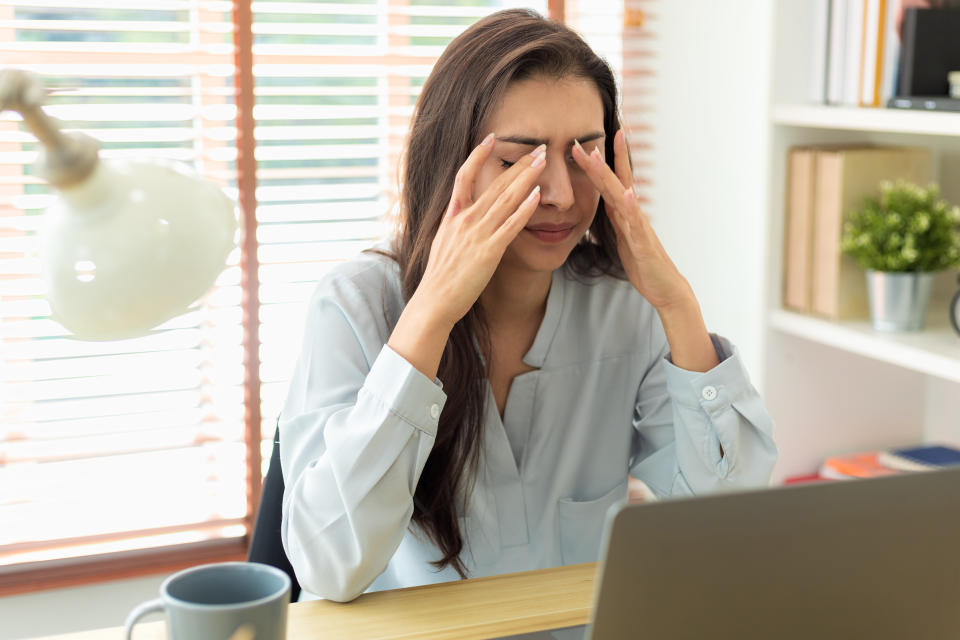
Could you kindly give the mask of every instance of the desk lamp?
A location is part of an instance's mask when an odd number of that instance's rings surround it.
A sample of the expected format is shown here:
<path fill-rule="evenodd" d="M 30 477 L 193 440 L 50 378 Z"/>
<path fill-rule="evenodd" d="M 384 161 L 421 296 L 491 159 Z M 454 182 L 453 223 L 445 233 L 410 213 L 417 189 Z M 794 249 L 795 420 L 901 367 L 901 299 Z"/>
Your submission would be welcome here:
<path fill-rule="evenodd" d="M 154 327 L 182 313 L 213 284 L 236 243 L 237 219 L 235 204 L 214 184 L 202 179 L 179 165 L 136 161 L 120 162 L 100 159 L 96 140 L 80 133 L 65 134 L 41 108 L 46 92 L 37 77 L 14 68 L 0 70 L 0 111 L 18 111 L 29 131 L 44 145 L 37 164 L 38 173 L 57 190 L 57 198 L 45 213 L 40 238 L 41 270 L 52 317 L 78 338 L 88 340 L 114 340 L 144 335 Z"/>

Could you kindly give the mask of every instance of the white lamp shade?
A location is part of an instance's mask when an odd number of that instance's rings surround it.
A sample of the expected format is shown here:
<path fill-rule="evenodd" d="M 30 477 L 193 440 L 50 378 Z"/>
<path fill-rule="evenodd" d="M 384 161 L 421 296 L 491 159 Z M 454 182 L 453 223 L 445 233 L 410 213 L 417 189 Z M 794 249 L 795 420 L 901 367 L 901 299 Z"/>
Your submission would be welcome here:
<path fill-rule="evenodd" d="M 52 316 L 78 338 L 89 340 L 121 339 L 143 335 L 155 326 L 180 314 L 212 286 L 236 243 L 237 219 L 235 204 L 216 186 L 179 167 L 142 162 L 116 163 L 100 160 L 86 180 L 60 190 L 60 196 L 46 212 L 41 241 L 41 265 Z"/>

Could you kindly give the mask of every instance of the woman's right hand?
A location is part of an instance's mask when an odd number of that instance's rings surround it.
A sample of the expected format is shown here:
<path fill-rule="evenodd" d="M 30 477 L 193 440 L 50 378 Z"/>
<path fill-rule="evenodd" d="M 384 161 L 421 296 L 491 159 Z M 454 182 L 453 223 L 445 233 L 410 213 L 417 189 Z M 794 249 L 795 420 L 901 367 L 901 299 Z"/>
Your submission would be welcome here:
<path fill-rule="evenodd" d="M 458 171 L 450 201 L 433 241 L 424 275 L 402 314 L 388 342 L 390 347 L 428 377 L 435 377 L 443 350 L 454 324 L 462 318 L 477 300 L 493 275 L 507 247 L 525 226 L 537 208 L 540 197 L 539 188 L 534 186 L 546 163 L 545 145 L 540 146 L 501 174 L 474 200 L 475 178 L 493 150 L 494 137 L 491 133 L 470 155 Z"/>
<path fill-rule="evenodd" d="M 425 272 L 414 295 L 417 304 L 424 304 L 451 327 L 472 307 L 492 277 L 507 247 L 525 226 L 539 204 L 539 188 L 534 186 L 545 165 L 545 146 L 541 146 L 517 162 L 493 181 L 485 191 L 474 200 L 476 177 L 493 149 L 494 137 L 491 133 L 469 156 L 457 173 L 450 202 L 434 238 Z"/>

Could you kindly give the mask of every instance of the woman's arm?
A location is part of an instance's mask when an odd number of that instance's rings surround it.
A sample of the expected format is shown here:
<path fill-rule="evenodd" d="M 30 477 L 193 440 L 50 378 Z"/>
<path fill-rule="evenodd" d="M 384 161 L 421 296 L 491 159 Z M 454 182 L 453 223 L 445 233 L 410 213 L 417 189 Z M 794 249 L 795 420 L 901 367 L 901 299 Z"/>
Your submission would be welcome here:
<path fill-rule="evenodd" d="M 656 235 L 647 217 L 635 201 L 632 172 L 628 160 L 629 154 L 623 131 L 619 130 L 614 139 L 614 170 L 607 165 L 598 148 L 589 155 L 576 143 L 573 150 L 574 159 L 600 193 L 605 205 L 605 210 L 616 232 L 618 252 L 628 279 L 634 287 L 658 312 L 676 365 L 687 370 L 704 372 L 716 366 L 719 362 L 706 329 L 698 302 L 691 287 L 672 261 Z"/>
<path fill-rule="evenodd" d="M 632 424 L 635 431 L 631 459 L 631 475 L 645 482 L 657 497 L 708 493 L 717 491 L 767 486 L 777 456 L 777 449 L 772 436 L 773 423 L 758 393 L 752 384 L 734 347 L 725 338 L 710 336 L 711 348 L 721 364 L 706 372 L 689 371 L 675 365 L 660 326 L 654 322 L 649 329 L 651 345 L 660 344 L 637 391 Z"/>
<path fill-rule="evenodd" d="M 673 263 L 635 199 L 627 146 L 622 129 L 614 138 L 614 170 L 607 165 L 597 149 L 589 156 L 576 144 L 572 156 L 598 190 L 617 235 L 619 256 L 631 285 L 656 309 L 659 323 L 651 323 L 650 345 L 665 343 L 660 356 L 652 363 L 637 394 L 634 421 L 636 434 L 631 475 L 643 481 L 658 495 L 681 494 L 766 484 L 777 452 L 772 439 L 772 422 L 732 346 L 721 338 L 712 338 L 707 331 L 693 290 Z"/>
<path fill-rule="evenodd" d="M 439 416 L 446 398 L 440 387 L 383 344 L 383 334 L 377 329 L 379 288 L 367 300 L 343 280 L 323 283 L 310 305 L 303 349 L 295 369 L 280 420 L 281 460 L 285 483 L 281 536 L 287 554 L 305 590 L 333 600 L 348 601 L 362 593 L 385 568 L 401 542 L 413 513 L 413 493 L 435 439 Z"/>
<path fill-rule="evenodd" d="M 545 147 L 541 145 L 502 174 L 480 195 L 474 195 L 476 176 L 493 149 L 494 135 L 490 134 L 470 155 L 458 172 L 450 201 L 431 245 L 428 263 L 422 278 L 389 339 L 389 345 L 429 378 L 436 376 L 444 348 L 454 325 L 469 311 L 489 282 L 507 247 L 523 228 L 539 204 L 539 189 L 533 186 L 545 166 Z"/>
<path fill-rule="evenodd" d="M 346 279 L 330 281 L 311 306 L 305 343 L 280 420 L 281 459 L 286 487 L 281 531 L 284 547 L 304 589 L 335 601 L 351 600 L 364 591 L 386 567 L 401 542 L 413 514 L 413 495 L 435 438 L 445 397 L 434 379 L 452 327 L 470 309 L 493 274 L 504 251 L 539 205 L 539 191 L 531 188 L 544 167 L 543 147 L 514 165 L 474 200 L 474 178 L 492 149 L 492 135 L 473 151 L 459 172 L 449 206 L 432 243 L 427 266 L 417 290 L 405 306 L 385 345 L 382 335 L 370 335 L 378 314 L 377 295 L 366 296 Z M 367 287 L 379 294 L 377 282 Z"/>

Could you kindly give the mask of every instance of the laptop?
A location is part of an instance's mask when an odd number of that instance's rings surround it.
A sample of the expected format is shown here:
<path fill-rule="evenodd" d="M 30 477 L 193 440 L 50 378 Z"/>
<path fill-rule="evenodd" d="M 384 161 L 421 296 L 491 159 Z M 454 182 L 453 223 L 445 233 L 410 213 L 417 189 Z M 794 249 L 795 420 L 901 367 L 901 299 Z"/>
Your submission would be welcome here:
<path fill-rule="evenodd" d="M 843 638 L 953 640 L 960 638 L 960 468 L 866 479 L 830 482 L 621 506 L 609 514 L 596 583 L 591 624 L 516 637 L 521 638 L 586 638 L 590 640 L 731 638 L 741 640 L 799 640 Z"/>

